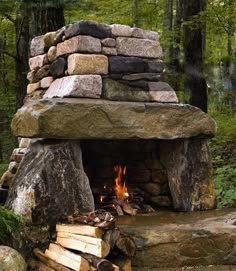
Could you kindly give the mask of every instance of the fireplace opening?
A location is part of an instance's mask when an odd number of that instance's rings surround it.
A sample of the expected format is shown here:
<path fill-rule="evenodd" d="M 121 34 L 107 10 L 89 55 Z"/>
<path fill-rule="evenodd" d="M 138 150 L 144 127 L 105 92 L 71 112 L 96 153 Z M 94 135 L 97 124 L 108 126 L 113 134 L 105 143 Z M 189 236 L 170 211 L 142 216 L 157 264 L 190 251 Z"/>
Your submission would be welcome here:
<path fill-rule="evenodd" d="M 142 213 L 147 213 L 152 212 L 157 208 L 172 208 L 172 203 L 170 191 L 168 183 L 167 170 L 160 161 L 159 147 L 161 143 L 159 140 L 82 140 L 81 143 L 84 169 L 90 181 L 90 184 L 94 197 L 96 208 L 106 208 L 115 211 L 119 214 L 119 207 L 117 211 L 117 205 L 131 204 L 132 209 L 127 212 L 132 212 L 133 208 L 135 212 Z"/>

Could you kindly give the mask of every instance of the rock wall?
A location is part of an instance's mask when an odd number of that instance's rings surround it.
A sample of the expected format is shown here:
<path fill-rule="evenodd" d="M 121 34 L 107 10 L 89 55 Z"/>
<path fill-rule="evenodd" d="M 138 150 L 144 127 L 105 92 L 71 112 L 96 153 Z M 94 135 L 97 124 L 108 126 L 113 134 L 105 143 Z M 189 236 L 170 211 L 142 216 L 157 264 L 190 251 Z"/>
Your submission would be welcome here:
<path fill-rule="evenodd" d="M 81 21 L 68 25 L 55 32 L 51 32 L 33 39 L 30 46 L 31 57 L 29 60 L 30 71 L 27 77 L 30 83 L 27 88 L 28 98 L 78 97 L 99 98 L 111 100 L 126 101 L 131 101 L 178 102 L 177 96 L 172 88 L 166 83 L 162 81 L 163 75 L 162 49 L 159 43 L 159 38 L 156 32 L 116 24 L 112 25 L 100 24 L 93 21 Z"/>

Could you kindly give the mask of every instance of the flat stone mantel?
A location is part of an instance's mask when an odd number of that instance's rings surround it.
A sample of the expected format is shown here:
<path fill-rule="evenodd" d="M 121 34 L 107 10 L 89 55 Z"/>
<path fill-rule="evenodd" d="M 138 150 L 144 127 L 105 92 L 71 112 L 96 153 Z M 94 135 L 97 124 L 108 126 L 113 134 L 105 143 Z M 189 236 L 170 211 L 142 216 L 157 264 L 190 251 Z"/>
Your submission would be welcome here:
<path fill-rule="evenodd" d="M 71 98 L 54 98 L 56 99 L 33 100 L 25 104 L 16 114 L 12 122 L 12 129 L 14 134 L 19 137 L 40 138 L 77 139 L 169 139 L 188 138 L 197 136 L 210 137 L 214 137 L 216 130 L 216 126 L 214 121 L 206 114 L 199 109 L 190 105 L 132 102 L 120 102 L 97 99 Z"/>

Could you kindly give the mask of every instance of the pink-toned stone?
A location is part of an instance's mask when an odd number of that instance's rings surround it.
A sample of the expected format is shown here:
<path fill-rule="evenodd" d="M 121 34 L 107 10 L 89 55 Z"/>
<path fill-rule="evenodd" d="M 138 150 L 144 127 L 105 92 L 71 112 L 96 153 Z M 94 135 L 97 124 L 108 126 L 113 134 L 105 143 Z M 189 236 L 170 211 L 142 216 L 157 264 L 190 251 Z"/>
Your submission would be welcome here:
<path fill-rule="evenodd" d="M 118 55 L 133 56 L 143 57 L 148 58 L 161 58 L 162 56 L 162 49 L 158 41 L 151 40 L 145 39 L 130 38 L 122 37 L 118 37 L 117 40 L 117 47 L 116 45 Z"/>
<path fill-rule="evenodd" d="M 107 57 L 103 55 L 87 54 L 73 54 L 68 57 L 68 72 L 70 75 L 75 74 L 107 74 L 108 72 L 108 59 Z"/>
<path fill-rule="evenodd" d="M 175 92 L 168 83 L 164 82 L 149 82 L 148 84 L 149 88 L 149 92 L 151 99 L 151 100 L 159 102 L 178 103 L 178 99 L 177 96 Z"/>
<path fill-rule="evenodd" d="M 94 38 L 90 36 L 77 36 L 58 44 L 57 47 L 57 56 L 78 52 L 98 53 L 102 52 L 101 51 L 101 44 L 100 39 Z"/>
<path fill-rule="evenodd" d="M 57 57 L 57 47 L 55 46 L 51 46 L 48 51 L 47 56 L 48 60 L 51 62 L 53 62 Z"/>
<path fill-rule="evenodd" d="M 27 85 L 27 94 L 30 94 L 36 90 L 40 88 L 40 82 L 36 82 L 38 83 L 32 83 Z"/>
<path fill-rule="evenodd" d="M 116 48 L 108 47 L 103 46 L 102 49 L 102 54 L 109 55 L 117 55 L 117 49 Z"/>
<path fill-rule="evenodd" d="M 51 76 L 47 76 L 49 77 L 44 77 L 46 78 L 41 79 L 40 83 L 40 87 L 44 89 L 47 88 L 49 88 L 53 81 L 53 77 Z"/>
<path fill-rule="evenodd" d="M 41 68 L 45 63 L 46 65 L 47 59 L 47 55 L 45 54 L 41 55 L 40 55 L 30 58 L 29 59 L 29 64 L 30 70 L 33 70 L 37 68 Z"/>
<path fill-rule="evenodd" d="M 149 91 L 150 99 L 153 101 L 165 103 L 178 103 L 178 99 L 175 92 L 165 91 Z"/>
<path fill-rule="evenodd" d="M 144 30 L 136 27 L 132 28 L 131 29 L 131 36 L 133 37 L 145 39 L 154 40 L 158 40 L 159 38 L 159 36 L 157 32 L 153 31 Z"/>
<path fill-rule="evenodd" d="M 115 47 L 116 45 L 116 40 L 112 38 L 104 38 L 106 39 L 102 39 L 101 42 L 103 46 L 111 47 Z"/>
<path fill-rule="evenodd" d="M 132 32 L 131 27 L 127 25 L 116 24 L 112 24 L 114 25 L 111 25 L 112 30 L 112 34 L 115 36 L 121 36 L 119 37 L 126 36 L 128 37 L 131 36 Z"/>
<path fill-rule="evenodd" d="M 44 40 L 44 36 L 42 35 L 43 36 L 38 36 L 32 39 L 30 46 L 30 53 L 32 57 L 35 56 L 39 55 L 44 54 L 45 47 Z"/>
<path fill-rule="evenodd" d="M 64 97 L 82 97 L 99 98 L 101 97 L 102 85 L 102 79 L 100 75 L 73 75 L 61 78 L 54 81 L 46 92 L 43 98 Z"/>

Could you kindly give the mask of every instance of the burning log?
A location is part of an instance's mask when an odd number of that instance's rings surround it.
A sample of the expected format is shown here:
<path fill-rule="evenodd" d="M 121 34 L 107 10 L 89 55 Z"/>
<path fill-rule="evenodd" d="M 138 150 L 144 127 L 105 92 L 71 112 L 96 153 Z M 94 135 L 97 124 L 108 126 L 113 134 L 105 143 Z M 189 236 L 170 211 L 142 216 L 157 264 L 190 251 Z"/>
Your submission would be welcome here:
<path fill-rule="evenodd" d="M 40 250 L 36 248 L 36 249 L 33 250 L 34 253 L 37 258 L 42 262 L 48 266 L 52 269 L 58 271 L 70 271 L 69 269 L 59 263 L 54 259 L 53 259 L 47 255 L 45 254 Z M 48 271 L 50 270 L 49 268 Z"/>

